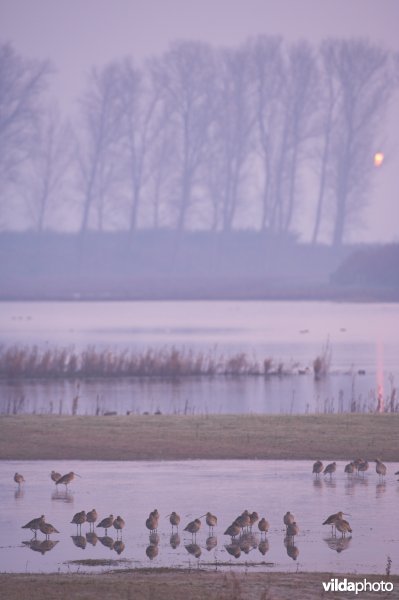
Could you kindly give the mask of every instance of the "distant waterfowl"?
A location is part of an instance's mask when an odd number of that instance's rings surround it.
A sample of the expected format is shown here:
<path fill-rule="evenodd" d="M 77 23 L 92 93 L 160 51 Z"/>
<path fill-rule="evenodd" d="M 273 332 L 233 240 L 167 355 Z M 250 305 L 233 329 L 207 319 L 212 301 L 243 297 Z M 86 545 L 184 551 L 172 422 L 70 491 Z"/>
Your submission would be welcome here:
<path fill-rule="evenodd" d="M 236 537 L 240 534 L 241 530 L 241 525 L 236 521 L 235 521 L 225 530 L 224 535 L 232 536 L 230 537 L 234 538 Z"/>
<path fill-rule="evenodd" d="M 52 524 L 42 521 L 39 526 L 40 531 L 46 536 L 46 540 L 50 535 L 54 533 L 59 533 L 59 532 Z"/>
<path fill-rule="evenodd" d="M 317 460 L 313 465 L 312 473 L 315 474 L 316 474 L 316 479 L 319 475 L 323 470 L 323 462 L 319 460 Z"/>
<path fill-rule="evenodd" d="M 346 533 L 352 533 L 352 530 L 350 526 L 349 522 L 343 519 L 337 519 L 335 523 L 335 526 L 337 530 L 341 532 L 343 538 L 344 536 L 345 538 Z"/>
<path fill-rule="evenodd" d="M 18 485 L 19 486 L 23 483 L 25 483 L 25 479 L 24 479 L 23 475 L 16 472 L 14 475 L 14 480 Z"/>
<path fill-rule="evenodd" d="M 196 536 L 196 535 L 199 530 L 201 526 L 201 522 L 198 518 L 193 521 L 189 523 L 188 524 L 184 529 L 184 531 L 186 531 L 192 534 L 193 537 Z"/>
<path fill-rule="evenodd" d="M 250 524 L 249 526 L 252 531 L 252 526 L 259 520 L 259 516 L 257 512 L 255 511 L 249 515 L 250 520 Z"/>
<path fill-rule="evenodd" d="M 349 475 L 353 474 L 355 470 L 355 466 L 354 462 L 350 462 L 345 466 L 344 471 L 346 473 Z"/>
<path fill-rule="evenodd" d="M 299 534 L 299 527 L 295 521 L 294 522 L 289 524 L 287 527 L 287 537 L 292 538 L 293 538 Z"/>
<path fill-rule="evenodd" d="M 180 516 L 174 511 L 168 515 L 169 517 L 170 524 L 172 525 L 172 532 L 174 527 L 178 528 L 180 521 Z"/>
<path fill-rule="evenodd" d="M 111 527 L 113 524 L 114 520 L 114 516 L 111 514 L 110 513 L 109 517 L 104 518 L 97 526 L 97 527 L 104 528 L 105 532 L 105 536 L 107 536 L 107 529 Z"/>
<path fill-rule="evenodd" d="M 36 535 L 37 534 L 37 530 L 40 529 L 40 525 L 45 522 L 45 516 L 41 514 L 41 517 L 35 518 L 30 521 L 25 525 L 20 528 L 24 528 L 29 529 Z"/>
<path fill-rule="evenodd" d="M 206 524 L 208 525 L 209 529 L 209 530 L 213 530 L 213 529 L 217 524 L 217 517 L 210 512 L 208 512 L 200 517 L 199 516 L 200 519 L 204 517 L 206 517 Z"/>
<path fill-rule="evenodd" d="M 288 528 L 288 526 L 295 522 L 295 516 L 291 513 L 289 511 L 284 515 L 283 519 L 284 525 L 285 523 L 286 528 Z"/>
<path fill-rule="evenodd" d="M 332 534 L 335 528 L 337 519 L 338 520 L 342 520 L 344 515 L 347 514 L 340 511 L 331 515 L 321 524 L 326 525 L 331 525 L 332 527 Z"/>
<path fill-rule="evenodd" d="M 157 509 L 153 510 L 155 511 L 152 511 L 146 521 L 146 527 L 151 531 L 149 532 L 155 531 L 158 529 L 159 517 L 159 513 Z"/>
<path fill-rule="evenodd" d="M 328 464 L 325 468 L 323 472 L 324 475 L 329 474 L 331 479 L 333 473 L 336 471 L 336 462 L 335 462 Z"/>
<path fill-rule="evenodd" d="M 61 478 L 61 474 L 53 470 L 50 475 L 51 478 L 54 483 L 58 483 L 56 482 Z"/>
<path fill-rule="evenodd" d="M 245 510 L 242 514 L 237 517 L 235 521 L 236 522 L 240 525 L 241 529 L 249 528 L 250 524 L 250 515 L 248 510 Z"/>
<path fill-rule="evenodd" d="M 122 536 L 122 531 L 125 525 L 125 522 L 123 518 L 122 517 L 118 515 L 114 521 L 113 520 L 113 525 L 117 532 L 117 537 L 118 535 L 118 534 L 120 531 Z"/>
<path fill-rule="evenodd" d="M 68 473 L 62 476 L 55 482 L 57 486 L 63 484 L 67 488 L 68 485 L 72 482 L 75 477 L 76 476 L 81 477 L 77 473 L 71 472 Z"/>
<path fill-rule="evenodd" d="M 367 460 L 364 460 L 358 464 L 358 472 L 363 474 L 364 477 L 364 473 L 369 469 L 369 464 Z"/>
<path fill-rule="evenodd" d="M 266 534 L 269 530 L 269 522 L 263 517 L 259 520 L 258 524 L 258 528 L 262 535 L 263 532 L 264 533 Z"/>
<path fill-rule="evenodd" d="M 72 519 L 71 523 L 77 525 L 77 530 L 78 528 L 81 532 L 81 525 L 86 522 L 87 518 L 86 513 L 84 510 L 75 514 Z"/>
<path fill-rule="evenodd" d="M 86 517 L 86 519 L 89 524 L 89 529 L 93 525 L 94 528 L 94 523 L 97 521 L 98 517 L 97 511 L 94 509 L 90 510 L 92 511 L 87 512 Z"/>
<path fill-rule="evenodd" d="M 378 458 L 373 461 L 376 463 L 376 472 L 379 476 L 381 478 L 385 477 L 387 470 L 387 469 L 386 465 Z"/>

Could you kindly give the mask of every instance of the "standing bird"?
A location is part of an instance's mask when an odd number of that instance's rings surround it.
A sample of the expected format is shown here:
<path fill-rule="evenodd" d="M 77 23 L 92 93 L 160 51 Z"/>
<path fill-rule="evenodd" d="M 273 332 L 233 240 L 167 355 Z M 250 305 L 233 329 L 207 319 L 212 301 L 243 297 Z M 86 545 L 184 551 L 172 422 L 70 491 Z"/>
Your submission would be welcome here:
<path fill-rule="evenodd" d="M 338 512 L 333 514 L 328 517 L 327 518 L 322 524 L 323 525 L 331 525 L 332 527 L 332 533 L 331 531 L 332 535 L 334 531 L 334 527 L 336 527 L 336 521 L 341 520 L 342 520 L 344 515 L 347 515 L 341 511 Z"/>
<path fill-rule="evenodd" d="M 335 526 L 337 530 L 341 532 L 343 538 L 345 536 L 347 532 L 352 533 L 352 530 L 350 526 L 349 522 L 343 519 L 337 519 L 335 523 Z"/>
<path fill-rule="evenodd" d="M 105 529 L 105 536 L 107 536 L 107 529 L 111 527 L 113 524 L 114 520 L 114 516 L 111 514 L 110 513 L 109 517 L 103 519 L 97 526 Z"/>
<path fill-rule="evenodd" d="M 81 526 L 87 519 L 86 512 L 84 511 L 80 511 L 82 512 L 79 512 L 74 515 L 72 520 L 71 523 L 77 525 L 77 530 L 80 529 L 80 533 L 81 531 Z"/>
<path fill-rule="evenodd" d="M 46 516 L 42 515 L 40 516 L 42 517 L 36 518 L 30 521 L 25 525 L 20 528 L 23 528 L 30 529 L 34 534 L 36 538 L 37 532 L 37 530 L 40 529 L 40 524 L 45 522 L 45 517 Z"/>
<path fill-rule="evenodd" d="M 117 538 L 118 536 L 119 530 L 121 533 L 121 538 L 122 536 L 122 529 L 124 528 L 125 524 L 125 522 L 123 518 L 118 515 L 114 521 L 113 520 L 113 525 L 117 532 Z"/>
<path fill-rule="evenodd" d="M 327 465 L 323 472 L 324 475 L 329 474 L 331 480 L 332 475 L 336 470 L 336 462 L 334 462 Z"/>
<path fill-rule="evenodd" d="M 23 483 L 25 483 L 25 479 L 24 479 L 23 475 L 16 472 L 14 476 L 14 480 L 18 485 L 19 486 Z"/>
<path fill-rule="evenodd" d="M 237 517 L 235 521 L 236 522 L 240 525 L 241 529 L 249 528 L 250 524 L 250 515 L 248 510 L 244 510 L 242 514 Z"/>
<path fill-rule="evenodd" d="M 174 511 L 168 515 L 170 523 L 172 526 L 172 532 L 173 534 L 173 529 L 175 526 L 178 530 L 178 528 L 180 521 L 180 516 Z"/>
<path fill-rule="evenodd" d="M 284 524 L 286 525 L 286 529 L 288 529 L 288 526 L 294 523 L 295 521 L 295 516 L 291 513 L 289 511 L 284 515 L 283 520 Z"/>
<path fill-rule="evenodd" d="M 224 535 L 232 536 L 230 537 L 234 538 L 236 537 L 240 534 L 241 530 L 241 525 L 236 521 L 235 521 L 225 530 Z"/>
<path fill-rule="evenodd" d="M 39 528 L 42 533 L 45 534 L 46 538 L 47 540 L 51 534 L 54 533 L 59 533 L 59 531 L 51 524 L 47 523 L 43 521 L 43 522 L 40 523 Z"/>
<path fill-rule="evenodd" d="M 72 472 L 69 472 L 69 473 L 62 476 L 55 482 L 57 486 L 61 484 L 65 485 L 65 486 L 67 490 L 67 486 L 72 482 L 75 477 L 76 476 L 80 477 L 81 476 L 76 473 Z"/>
<path fill-rule="evenodd" d="M 93 529 L 94 527 L 94 523 L 97 521 L 98 517 L 97 511 L 94 509 L 90 510 L 92 511 L 87 512 L 86 517 L 86 519 L 89 524 L 89 530 L 93 524 Z"/>
<path fill-rule="evenodd" d="M 317 479 L 319 475 L 323 470 L 323 462 L 319 460 L 318 460 L 313 464 L 313 468 L 312 473 L 315 474 Z"/>
<path fill-rule="evenodd" d="M 386 466 L 381 460 L 377 458 L 378 459 L 374 459 L 374 461 L 376 464 L 376 471 L 379 476 L 379 478 L 381 478 L 385 477 L 387 471 L 387 467 Z"/>
<path fill-rule="evenodd" d="M 269 523 L 263 516 L 258 523 L 258 528 L 262 536 L 262 533 L 265 533 L 265 536 L 269 530 Z"/>
<path fill-rule="evenodd" d="M 259 516 L 257 512 L 255 511 L 249 515 L 250 520 L 250 524 L 249 527 L 252 532 L 252 526 L 259 520 Z"/>
<path fill-rule="evenodd" d="M 367 460 L 363 460 L 358 466 L 358 471 L 359 473 L 362 472 L 364 478 L 364 474 L 369 468 L 369 464 Z"/>
<path fill-rule="evenodd" d="M 298 535 L 299 531 L 299 528 L 296 522 L 294 520 L 294 522 L 289 524 L 287 527 L 287 537 L 294 539 L 294 537 Z"/>
<path fill-rule="evenodd" d="M 187 531 L 192 534 L 193 538 L 195 535 L 195 537 L 201 526 L 201 522 L 198 518 L 193 521 L 189 523 L 188 524 L 185 528 L 184 531 Z"/>
<path fill-rule="evenodd" d="M 155 510 L 151 512 L 147 520 L 146 521 L 146 527 L 152 532 L 157 530 L 159 521 L 159 513 L 157 509 L 155 509 Z"/>
<path fill-rule="evenodd" d="M 217 517 L 210 512 L 208 512 L 200 517 L 199 516 L 200 519 L 204 517 L 206 517 L 206 523 L 208 526 L 210 528 L 208 529 L 213 531 L 214 526 L 218 525 L 217 524 Z"/>
<path fill-rule="evenodd" d="M 50 476 L 53 482 L 56 483 L 61 478 L 61 474 L 53 470 L 52 469 Z"/>
<path fill-rule="evenodd" d="M 355 465 L 354 462 L 351 462 L 347 464 L 344 469 L 344 472 L 348 474 L 348 476 L 354 473 L 355 469 Z"/>

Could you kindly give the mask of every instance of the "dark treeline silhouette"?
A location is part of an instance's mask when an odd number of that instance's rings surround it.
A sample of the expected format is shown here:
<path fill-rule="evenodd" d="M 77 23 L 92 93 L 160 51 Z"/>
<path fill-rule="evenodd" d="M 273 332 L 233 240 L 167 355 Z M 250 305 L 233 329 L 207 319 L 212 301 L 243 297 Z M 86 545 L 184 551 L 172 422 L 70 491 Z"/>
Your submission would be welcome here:
<path fill-rule="evenodd" d="M 170 230 L 180 233 L 195 230 L 227 233 L 248 228 L 274 238 L 289 239 L 300 230 L 299 218 L 307 205 L 313 213 L 312 243 L 324 240 L 339 248 L 361 218 L 371 186 L 374 153 L 382 136 L 382 120 L 398 79 L 393 55 L 365 39 L 327 39 L 317 48 L 303 40 L 289 46 L 278 36 L 258 36 L 236 47 L 218 49 L 201 42 L 183 41 L 173 43 L 165 53 L 138 66 L 130 58 L 118 59 L 100 68 L 92 68 L 79 100 L 79 112 L 71 123 L 62 122 L 56 107 L 46 104 L 46 90 L 53 71 L 49 63 L 29 60 L 19 56 L 10 44 L 0 44 L 0 162 L 1 204 L 0 227 L 36 230 L 124 231 L 134 238 L 138 230 Z"/>

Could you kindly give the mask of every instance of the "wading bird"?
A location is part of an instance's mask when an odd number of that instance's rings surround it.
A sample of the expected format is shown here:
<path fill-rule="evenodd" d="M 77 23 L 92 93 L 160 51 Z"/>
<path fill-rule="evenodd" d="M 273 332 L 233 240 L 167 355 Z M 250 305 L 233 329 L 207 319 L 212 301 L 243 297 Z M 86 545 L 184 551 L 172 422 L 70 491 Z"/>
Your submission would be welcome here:
<path fill-rule="evenodd" d="M 107 529 L 111 527 L 113 525 L 114 517 L 111 513 L 109 516 L 109 517 L 104 518 L 97 526 L 105 529 L 105 536 L 107 536 Z"/>
<path fill-rule="evenodd" d="M 40 524 L 45 522 L 45 517 L 46 516 L 42 515 L 40 516 L 42 517 L 36 518 L 30 521 L 25 525 L 20 528 L 24 528 L 29 529 L 35 534 L 36 537 L 37 533 L 37 530 L 40 529 Z"/>
<path fill-rule="evenodd" d="M 347 464 L 344 469 L 344 472 L 348 474 L 348 476 L 354 473 L 355 469 L 355 465 L 354 462 L 351 462 Z"/>
<path fill-rule="evenodd" d="M 158 529 L 159 517 L 159 513 L 157 509 L 155 509 L 155 510 L 151 512 L 147 520 L 146 521 L 146 526 L 150 531 L 151 532 L 155 531 Z"/>
<path fill-rule="evenodd" d="M 53 470 L 50 475 L 51 478 L 54 483 L 58 483 L 56 482 L 61 478 L 61 474 Z"/>
<path fill-rule="evenodd" d="M 287 529 L 289 528 L 287 527 L 295 522 L 295 516 L 291 513 L 289 511 L 284 515 L 283 520 L 283 521 Z"/>
<path fill-rule="evenodd" d="M 124 519 L 120 516 L 118 515 L 114 521 L 113 520 L 113 525 L 117 532 L 117 536 L 118 538 L 118 533 L 121 532 L 121 538 L 122 536 L 122 531 L 125 525 L 125 523 Z"/>
<path fill-rule="evenodd" d="M 25 479 L 24 479 L 23 475 L 16 472 L 14 475 L 14 480 L 18 485 L 19 486 L 23 483 L 25 483 Z"/>
<path fill-rule="evenodd" d="M 262 533 L 265 533 L 266 536 L 267 531 L 268 533 L 269 527 L 269 523 L 263 516 L 258 523 L 258 528 L 262 535 Z"/>
<path fill-rule="evenodd" d="M 323 472 L 324 475 L 329 474 L 331 479 L 333 473 L 336 471 L 336 462 L 334 462 L 327 465 Z"/>
<path fill-rule="evenodd" d="M 323 462 L 319 460 L 318 460 L 313 464 L 313 468 L 312 473 L 315 474 L 317 479 L 319 475 L 323 470 Z"/>
<path fill-rule="evenodd" d="M 341 532 L 343 538 L 344 536 L 345 538 L 346 533 L 352 533 L 352 530 L 350 526 L 349 522 L 343 519 L 340 519 L 336 520 L 335 525 L 336 529 Z"/>
<path fill-rule="evenodd" d="M 83 511 L 76 513 L 73 517 L 71 523 L 77 525 L 77 531 L 79 527 L 80 531 L 81 531 L 81 526 L 87 519 L 86 512 L 84 511 Z"/>
<path fill-rule="evenodd" d="M 379 478 L 381 478 L 385 477 L 387 470 L 387 469 L 386 465 L 378 458 L 373 461 L 376 463 L 376 471 L 379 476 Z"/>
<path fill-rule="evenodd" d="M 90 529 L 93 524 L 93 529 L 94 527 L 94 523 L 97 521 L 98 517 L 97 511 L 93 508 L 91 511 L 87 512 L 86 517 L 86 519 L 89 524 L 89 527 Z"/>
<path fill-rule="evenodd" d="M 364 478 L 364 474 L 369 468 L 369 464 L 367 460 L 363 460 L 358 466 L 358 471 L 359 473 L 362 472 Z"/>
<path fill-rule="evenodd" d="M 236 521 L 235 521 L 225 530 L 224 535 L 232 536 L 230 537 L 234 538 L 236 537 L 240 534 L 241 530 L 241 525 Z"/>
<path fill-rule="evenodd" d="M 178 530 L 178 528 L 180 521 L 180 516 L 174 511 L 168 515 L 170 523 L 172 526 L 172 532 L 173 534 L 173 529 L 175 526 Z"/>
<path fill-rule="evenodd" d="M 68 473 L 62 476 L 55 482 L 57 486 L 61 484 L 65 485 L 66 489 L 68 485 L 72 482 L 75 477 L 76 476 L 81 477 L 77 473 L 71 472 Z"/>
<path fill-rule="evenodd" d="M 333 535 L 335 525 L 337 520 L 342 520 L 344 515 L 345 515 L 347 514 L 340 511 L 338 512 L 333 514 L 328 517 L 322 524 L 323 525 L 331 525 L 332 527 L 332 532 L 331 532 Z M 351 516 L 349 515 L 347 515 L 347 516 Z"/>
<path fill-rule="evenodd" d="M 46 538 L 47 540 L 51 534 L 55 533 L 59 533 L 59 532 L 52 524 L 44 522 L 40 522 L 39 528 L 42 533 L 45 534 Z"/>
<path fill-rule="evenodd" d="M 193 521 L 189 523 L 188 524 L 184 529 L 184 531 L 187 531 L 192 534 L 193 537 L 195 537 L 201 526 L 201 522 L 198 518 Z"/>
<path fill-rule="evenodd" d="M 200 519 L 204 517 L 206 517 L 206 523 L 208 526 L 210 528 L 208 529 L 213 531 L 214 526 L 218 525 L 217 524 L 217 517 L 210 512 L 208 512 L 200 517 L 199 516 Z"/>
<path fill-rule="evenodd" d="M 249 516 L 250 520 L 250 524 L 249 527 L 252 532 L 252 526 L 259 520 L 259 516 L 257 512 L 255 511 L 253 511 Z"/>

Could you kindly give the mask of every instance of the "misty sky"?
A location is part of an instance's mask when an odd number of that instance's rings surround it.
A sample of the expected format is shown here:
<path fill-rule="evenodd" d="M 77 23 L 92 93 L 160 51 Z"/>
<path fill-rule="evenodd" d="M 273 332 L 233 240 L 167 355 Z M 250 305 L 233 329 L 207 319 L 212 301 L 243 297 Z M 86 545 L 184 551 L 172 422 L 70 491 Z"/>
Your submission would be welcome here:
<path fill-rule="evenodd" d="M 82 92 L 86 74 L 93 65 L 102 65 L 113 59 L 131 55 L 139 64 L 144 58 L 164 51 L 170 42 L 177 39 L 194 39 L 206 41 L 216 46 L 236 45 L 257 34 L 280 34 L 288 41 L 305 38 L 315 43 L 329 36 L 347 37 L 362 36 L 399 53 L 399 0 L 0 0 L 0 42 L 12 42 L 17 52 L 26 57 L 51 60 L 57 69 L 52 91 L 66 115 L 73 112 L 78 95 Z M 367 229 L 355 239 L 399 241 L 399 192 L 399 103 L 397 95 L 389 114 L 387 132 L 381 131 L 382 149 L 386 155 L 386 163 L 376 174 L 375 184 L 367 217 Z"/>

